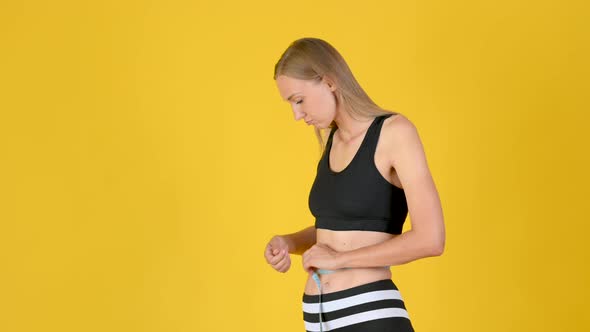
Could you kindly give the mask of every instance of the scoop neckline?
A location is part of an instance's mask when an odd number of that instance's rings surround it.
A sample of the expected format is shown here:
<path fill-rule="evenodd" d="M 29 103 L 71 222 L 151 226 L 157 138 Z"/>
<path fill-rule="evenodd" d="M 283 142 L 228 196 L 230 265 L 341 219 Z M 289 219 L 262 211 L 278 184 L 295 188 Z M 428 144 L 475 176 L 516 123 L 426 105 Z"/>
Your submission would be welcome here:
<path fill-rule="evenodd" d="M 333 143 L 333 137 L 338 128 L 333 132 L 331 137 L 330 142 L 327 153 L 327 168 L 330 174 L 335 175 L 340 175 L 347 171 L 357 158 L 358 155 L 365 144 L 369 133 L 376 121 L 379 116 L 375 116 L 370 125 L 367 129 L 359 147 L 351 160 L 345 168 L 338 172 L 332 170 L 330 160 L 331 151 Z"/>

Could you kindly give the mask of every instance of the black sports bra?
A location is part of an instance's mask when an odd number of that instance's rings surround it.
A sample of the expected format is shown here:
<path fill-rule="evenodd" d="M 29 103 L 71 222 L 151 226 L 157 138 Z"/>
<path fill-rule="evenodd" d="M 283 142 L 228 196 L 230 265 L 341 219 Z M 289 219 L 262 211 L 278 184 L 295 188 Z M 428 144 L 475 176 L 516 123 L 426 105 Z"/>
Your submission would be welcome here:
<path fill-rule="evenodd" d="M 346 168 L 340 172 L 335 172 L 330 169 L 329 160 L 333 136 L 337 128 L 332 128 L 322 156 L 317 167 L 317 174 L 309 194 L 309 209 L 316 219 L 315 224 L 316 228 L 335 230 L 359 230 L 383 232 L 393 234 L 401 234 L 408 211 L 404 190 L 390 183 L 381 175 L 374 162 L 375 151 L 384 119 L 394 114 L 389 114 L 375 117 L 368 129 L 356 154 Z"/>

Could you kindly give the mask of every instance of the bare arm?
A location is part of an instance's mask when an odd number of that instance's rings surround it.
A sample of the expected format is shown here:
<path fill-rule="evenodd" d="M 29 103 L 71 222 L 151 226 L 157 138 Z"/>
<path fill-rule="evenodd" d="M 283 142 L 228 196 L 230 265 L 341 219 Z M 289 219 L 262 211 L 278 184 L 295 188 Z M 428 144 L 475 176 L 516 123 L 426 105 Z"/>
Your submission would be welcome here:
<path fill-rule="evenodd" d="M 346 252 L 340 253 L 338 266 L 343 267 L 367 267 L 390 266 L 400 265 L 422 258 L 433 256 L 440 256 L 442 253 L 442 247 L 435 247 L 432 243 L 430 239 L 414 230 L 409 230 L 400 235 L 395 237 L 390 240 L 373 245 Z"/>
<path fill-rule="evenodd" d="M 314 224 L 300 231 L 294 233 L 283 235 L 288 244 L 289 249 L 289 253 L 296 254 L 300 255 L 316 243 L 316 230 Z"/>

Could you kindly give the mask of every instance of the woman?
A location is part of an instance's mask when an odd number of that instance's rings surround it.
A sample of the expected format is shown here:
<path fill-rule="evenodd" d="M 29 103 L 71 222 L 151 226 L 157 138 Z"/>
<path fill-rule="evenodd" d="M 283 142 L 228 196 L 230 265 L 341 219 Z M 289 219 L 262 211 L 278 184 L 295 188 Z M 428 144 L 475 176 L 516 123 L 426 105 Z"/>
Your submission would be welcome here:
<path fill-rule="evenodd" d="M 308 125 L 313 125 L 320 144 L 321 158 L 317 167 L 317 174 L 309 195 L 309 208 L 316 219 L 314 225 L 292 234 L 273 236 L 265 248 L 265 259 L 276 271 L 285 272 L 291 267 L 290 254 L 302 254 L 303 269 L 309 274 L 302 298 L 304 324 L 307 331 L 336 331 L 345 332 L 368 331 L 414 331 L 404 300 L 391 278 L 390 266 L 403 264 L 420 258 L 442 255 L 445 243 L 445 231 L 441 204 L 431 175 L 417 130 L 411 121 L 401 114 L 385 110 L 376 105 L 358 84 L 342 56 L 328 42 L 315 38 L 302 38 L 293 42 L 282 55 L 275 67 L 274 78 L 282 98 L 290 104 L 296 120 L 304 119 Z M 402 234 L 402 227 L 409 211 L 412 229 Z M 326 140 L 321 129 L 328 129 Z"/>

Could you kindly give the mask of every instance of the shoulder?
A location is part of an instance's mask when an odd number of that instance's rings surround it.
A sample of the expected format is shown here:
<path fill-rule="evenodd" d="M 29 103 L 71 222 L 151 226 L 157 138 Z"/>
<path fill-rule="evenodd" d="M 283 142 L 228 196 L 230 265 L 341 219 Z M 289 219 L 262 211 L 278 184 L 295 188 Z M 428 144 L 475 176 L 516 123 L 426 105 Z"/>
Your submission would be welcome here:
<path fill-rule="evenodd" d="M 397 113 L 385 119 L 383 123 L 382 134 L 383 135 L 387 136 L 388 141 L 402 141 L 410 139 L 415 139 L 417 135 L 417 129 L 413 122 L 407 117 L 401 113 Z"/>
<path fill-rule="evenodd" d="M 395 161 L 403 156 L 408 154 L 409 150 L 416 152 L 420 152 L 423 150 L 417 128 L 413 122 L 406 116 L 400 113 L 391 116 L 384 120 L 381 135 L 389 144 L 388 144 L 391 160 L 395 165 Z"/>

